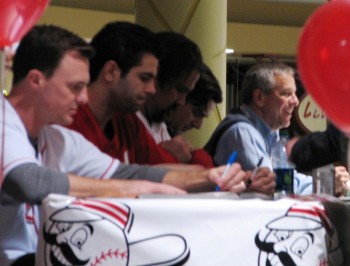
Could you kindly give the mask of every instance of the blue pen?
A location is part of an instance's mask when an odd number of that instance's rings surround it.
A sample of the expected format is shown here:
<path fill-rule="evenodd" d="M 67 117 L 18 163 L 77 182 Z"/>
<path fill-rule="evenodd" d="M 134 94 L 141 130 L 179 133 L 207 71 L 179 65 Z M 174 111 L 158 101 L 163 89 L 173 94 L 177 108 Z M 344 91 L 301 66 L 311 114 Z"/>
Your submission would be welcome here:
<path fill-rule="evenodd" d="M 225 176 L 228 172 L 231 166 L 236 160 L 237 155 L 237 151 L 233 151 L 228 160 L 226 164 L 226 169 L 225 167 L 223 174 L 222 172 L 221 178 Z M 216 191 L 220 191 L 220 188 L 217 184 L 216 189 Z"/>

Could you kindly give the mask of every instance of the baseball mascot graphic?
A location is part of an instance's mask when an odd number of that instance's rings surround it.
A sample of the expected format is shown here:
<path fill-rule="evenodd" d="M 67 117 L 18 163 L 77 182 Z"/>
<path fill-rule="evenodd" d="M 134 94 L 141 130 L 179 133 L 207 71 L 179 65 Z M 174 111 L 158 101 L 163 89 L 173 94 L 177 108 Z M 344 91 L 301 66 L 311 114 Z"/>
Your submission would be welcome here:
<path fill-rule="evenodd" d="M 133 219 L 133 215 L 129 207 L 122 203 L 93 199 L 77 199 L 64 208 L 53 213 L 43 227 L 43 234 L 45 242 L 45 266 L 51 265 L 56 266 L 67 265 L 82 266 L 80 265 L 95 266 L 169 265 L 182 265 L 188 260 L 190 252 L 185 239 L 182 236 L 171 234 L 156 236 L 132 242 L 128 242 L 128 234 L 131 228 Z"/>
<path fill-rule="evenodd" d="M 304 266 L 317 265 L 321 266 L 332 265 L 343 265 L 342 262 L 337 262 L 336 264 L 330 263 L 329 258 L 335 257 L 338 261 L 340 249 L 336 233 L 334 227 L 329 220 L 322 205 L 294 204 L 288 210 L 286 214 L 273 220 L 267 224 L 265 229 L 260 231 L 255 237 L 255 245 L 260 249 L 258 261 L 260 266 L 284 265 L 287 266 Z M 326 240 L 319 237 L 314 237 L 319 233 L 323 233 L 318 230 L 326 230 Z M 329 254 L 323 251 L 327 250 Z"/>

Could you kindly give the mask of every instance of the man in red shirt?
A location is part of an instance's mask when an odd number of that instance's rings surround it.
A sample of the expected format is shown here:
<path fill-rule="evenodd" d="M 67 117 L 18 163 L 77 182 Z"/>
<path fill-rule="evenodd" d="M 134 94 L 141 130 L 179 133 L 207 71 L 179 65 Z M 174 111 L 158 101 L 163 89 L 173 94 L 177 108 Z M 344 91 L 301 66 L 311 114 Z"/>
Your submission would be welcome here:
<path fill-rule="evenodd" d="M 104 152 L 127 163 L 152 164 L 165 164 L 173 166 L 179 162 L 171 154 L 157 144 L 134 113 L 144 105 L 147 98 L 156 92 L 156 79 L 158 71 L 158 55 L 159 51 L 154 33 L 142 26 L 126 22 L 114 22 L 108 24 L 95 35 L 90 44 L 95 48 L 95 55 L 90 61 L 90 82 L 88 91 L 89 99 L 88 104 L 80 106 L 73 123 L 69 127 L 81 133 Z"/>

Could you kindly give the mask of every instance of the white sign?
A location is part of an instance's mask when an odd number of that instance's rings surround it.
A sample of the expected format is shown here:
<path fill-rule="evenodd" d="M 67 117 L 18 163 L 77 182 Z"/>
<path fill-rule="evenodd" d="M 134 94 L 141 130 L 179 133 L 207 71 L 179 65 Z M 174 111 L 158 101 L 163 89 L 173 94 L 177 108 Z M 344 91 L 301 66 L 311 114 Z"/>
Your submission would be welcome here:
<path fill-rule="evenodd" d="M 327 123 L 327 119 L 324 112 L 323 111 L 317 104 L 309 94 L 305 94 L 300 98 L 300 102 L 299 105 L 296 110 L 296 116 L 298 124 L 308 133 L 315 131 L 322 131 L 326 130 Z"/>
<path fill-rule="evenodd" d="M 194 266 L 233 265 L 328 265 L 328 257 L 327 250 L 337 251 L 338 245 L 335 229 L 329 221 L 321 204 L 317 202 L 303 202 L 292 199 L 284 199 L 277 201 L 269 201 L 258 199 L 237 200 L 227 199 L 166 198 L 134 199 L 79 199 L 64 196 L 50 195 L 43 203 L 42 218 L 36 262 L 37 266 L 60 265 L 118 266 L 135 265 L 190 265 Z"/>

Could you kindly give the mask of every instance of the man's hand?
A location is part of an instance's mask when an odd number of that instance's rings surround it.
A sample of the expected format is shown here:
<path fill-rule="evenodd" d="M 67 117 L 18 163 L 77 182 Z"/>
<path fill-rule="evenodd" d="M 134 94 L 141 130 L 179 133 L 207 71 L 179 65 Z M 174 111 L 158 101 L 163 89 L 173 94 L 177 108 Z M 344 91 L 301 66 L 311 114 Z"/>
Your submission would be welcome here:
<path fill-rule="evenodd" d="M 347 184 L 349 182 L 350 178 L 349 174 L 344 166 L 336 166 L 335 169 L 335 184 L 336 188 L 335 189 L 336 195 L 345 195 L 347 194 L 346 191 L 348 189 Z"/>
<path fill-rule="evenodd" d="M 175 157 L 178 162 L 183 163 L 188 163 L 191 159 L 191 153 L 193 149 L 193 148 L 187 140 L 181 135 L 178 135 L 171 139 L 171 140 L 160 143 L 159 145 L 166 150 Z"/>
<path fill-rule="evenodd" d="M 220 188 L 221 191 L 228 191 L 236 193 L 240 193 L 246 189 L 246 186 L 244 181 L 246 177 L 246 172 L 242 170 L 240 164 L 236 163 L 234 163 L 230 168 L 228 172 L 225 176 L 222 176 L 226 166 L 222 166 L 208 170 L 208 177 L 212 182 L 217 184 Z"/>
<path fill-rule="evenodd" d="M 261 193 L 269 195 L 273 194 L 275 190 L 275 174 L 272 172 L 266 167 L 262 167 L 260 168 L 259 168 L 255 176 L 251 181 L 248 191 L 252 191 Z M 248 172 L 249 180 L 251 177 L 252 172 Z"/>

